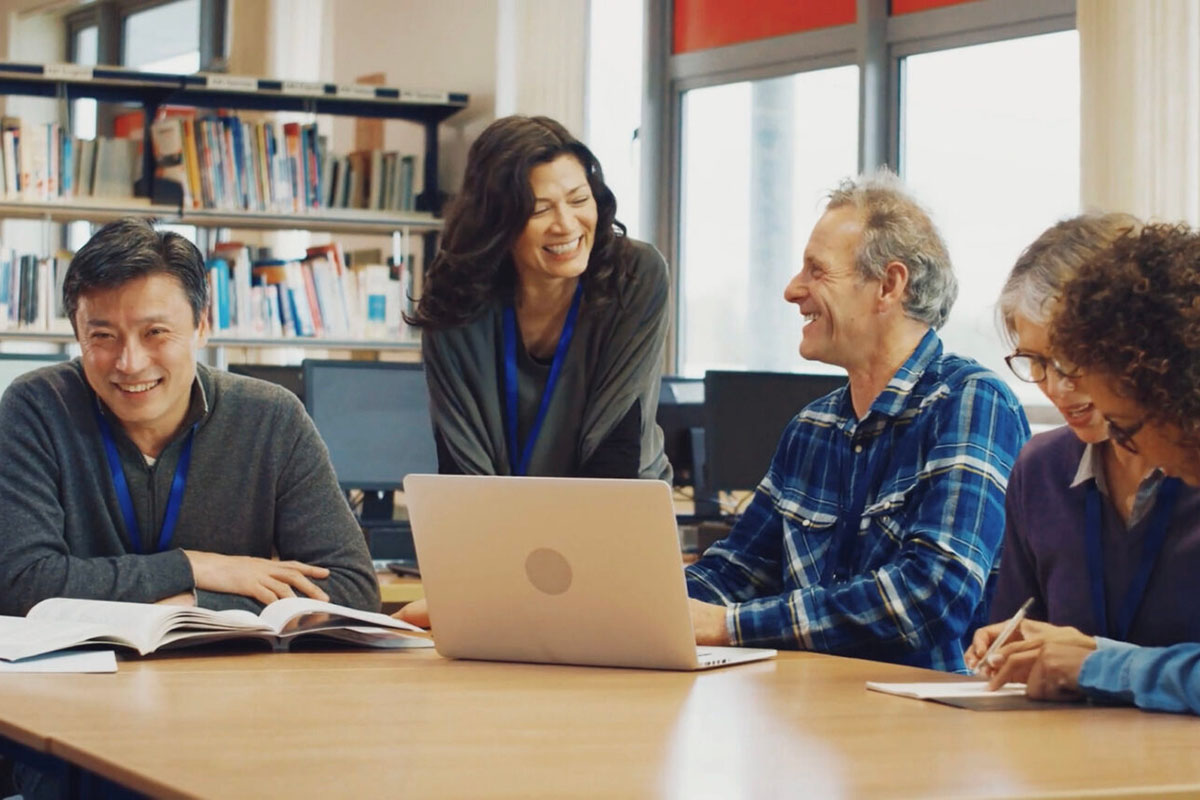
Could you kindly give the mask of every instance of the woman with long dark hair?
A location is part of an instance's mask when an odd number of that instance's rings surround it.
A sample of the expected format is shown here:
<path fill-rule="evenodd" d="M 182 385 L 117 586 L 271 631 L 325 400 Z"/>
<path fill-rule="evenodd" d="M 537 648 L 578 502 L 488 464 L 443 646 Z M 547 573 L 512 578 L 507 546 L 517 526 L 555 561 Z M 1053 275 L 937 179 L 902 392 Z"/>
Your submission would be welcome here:
<path fill-rule="evenodd" d="M 430 267 L 416 312 L 408 322 L 423 329 L 423 347 L 440 472 L 474 474 L 669 478 L 670 471 L 655 418 L 667 325 L 668 272 L 660 254 L 649 245 L 627 239 L 597 158 L 559 123 L 544 117 L 510 116 L 493 122 L 471 146 L 462 189 L 448 210 L 441 248 Z"/>

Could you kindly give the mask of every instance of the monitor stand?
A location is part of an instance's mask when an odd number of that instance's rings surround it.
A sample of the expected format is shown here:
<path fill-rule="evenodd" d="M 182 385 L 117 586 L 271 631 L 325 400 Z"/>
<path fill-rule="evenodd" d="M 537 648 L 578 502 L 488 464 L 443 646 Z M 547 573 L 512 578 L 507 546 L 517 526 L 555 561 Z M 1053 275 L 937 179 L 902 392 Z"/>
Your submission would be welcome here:
<path fill-rule="evenodd" d="M 376 561 L 408 560 L 415 561 L 415 550 L 408 520 L 394 519 L 394 508 L 395 494 L 394 490 L 364 490 L 359 522 L 365 532 L 371 558 Z"/>
<path fill-rule="evenodd" d="M 393 523 L 395 497 L 393 490 L 364 490 L 360 515 L 360 520 L 364 527 L 379 526 L 385 526 Z"/>
<path fill-rule="evenodd" d="M 689 428 L 692 458 L 693 492 L 693 518 L 698 521 L 720 519 L 721 515 L 717 492 L 709 487 L 705 441 L 705 431 L 702 427 Z"/>

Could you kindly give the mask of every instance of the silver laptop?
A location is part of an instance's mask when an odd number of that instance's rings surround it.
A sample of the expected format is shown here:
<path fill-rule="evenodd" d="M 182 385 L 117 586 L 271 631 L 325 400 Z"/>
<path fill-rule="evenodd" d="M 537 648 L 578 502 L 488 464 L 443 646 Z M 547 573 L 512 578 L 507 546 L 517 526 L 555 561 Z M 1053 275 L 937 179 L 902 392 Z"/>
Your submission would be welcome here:
<path fill-rule="evenodd" d="M 545 663 L 694 670 L 774 657 L 776 650 L 695 646 L 670 487 L 661 481 L 412 474 L 404 479 L 404 489 L 437 651 L 446 657 Z"/>

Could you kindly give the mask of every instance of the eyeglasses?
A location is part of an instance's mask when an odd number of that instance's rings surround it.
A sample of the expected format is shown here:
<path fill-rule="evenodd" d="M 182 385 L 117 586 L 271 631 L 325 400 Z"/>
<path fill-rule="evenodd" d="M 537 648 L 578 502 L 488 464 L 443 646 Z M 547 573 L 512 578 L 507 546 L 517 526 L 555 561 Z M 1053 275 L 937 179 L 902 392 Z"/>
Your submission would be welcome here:
<path fill-rule="evenodd" d="M 1078 377 L 1078 369 L 1072 366 L 1065 365 L 1056 359 L 1034 354 L 1015 352 L 1005 357 L 1005 362 L 1017 378 L 1025 382 L 1034 383 L 1041 383 L 1046 379 L 1048 367 L 1053 369 L 1060 377 L 1069 379 Z"/>
<path fill-rule="evenodd" d="M 1147 421 L 1145 417 L 1128 427 L 1120 425 L 1106 416 L 1104 418 L 1108 426 L 1109 437 L 1115 444 L 1134 454 L 1139 452 L 1137 447 L 1132 438 L 1143 428 Z"/>

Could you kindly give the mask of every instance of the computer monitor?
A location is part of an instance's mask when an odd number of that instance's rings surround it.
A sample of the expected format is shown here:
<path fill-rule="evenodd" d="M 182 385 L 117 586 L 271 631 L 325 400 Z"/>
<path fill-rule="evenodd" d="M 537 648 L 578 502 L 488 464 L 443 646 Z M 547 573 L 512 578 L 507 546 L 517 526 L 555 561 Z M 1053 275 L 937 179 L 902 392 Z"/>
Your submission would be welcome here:
<path fill-rule="evenodd" d="M 437 458 L 433 437 L 423 365 L 416 363 L 308 360 L 303 362 L 306 407 L 328 448 L 342 488 L 386 491 L 401 489 L 405 474 L 437 472 Z"/>
<path fill-rule="evenodd" d="M 277 384 L 292 392 L 303 401 L 305 397 L 304 388 L 304 375 L 303 368 L 299 366 L 289 366 L 254 364 L 228 364 L 228 371 L 235 374 L 251 377 Z"/>
<path fill-rule="evenodd" d="M 662 376 L 656 420 L 663 432 L 666 455 L 673 468 L 675 486 L 694 486 L 697 467 L 694 456 L 701 454 L 693 446 L 693 440 L 704 429 L 704 380 L 700 378 L 687 378 L 675 376 Z"/>
<path fill-rule="evenodd" d="M 2 395 L 12 381 L 19 376 L 33 370 L 46 366 L 50 363 L 65 361 L 69 357 L 63 353 L 44 353 L 40 354 L 22 353 L 0 353 L 0 395 Z"/>
<path fill-rule="evenodd" d="M 763 372 L 709 371 L 705 377 L 705 440 L 706 459 L 703 492 L 710 495 L 718 491 L 753 490 L 766 473 L 783 431 L 789 421 L 804 407 L 815 400 L 846 384 L 846 376 Z"/>

